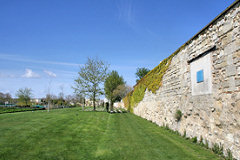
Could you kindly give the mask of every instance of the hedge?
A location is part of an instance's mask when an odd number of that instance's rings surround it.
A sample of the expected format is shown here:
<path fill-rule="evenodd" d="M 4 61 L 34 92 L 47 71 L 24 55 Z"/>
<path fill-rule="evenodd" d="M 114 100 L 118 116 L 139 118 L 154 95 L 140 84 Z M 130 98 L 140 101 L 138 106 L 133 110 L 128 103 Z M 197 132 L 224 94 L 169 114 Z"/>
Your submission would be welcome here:
<path fill-rule="evenodd" d="M 30 111 L 43 110 L 46 108 L 40 108 L 26 107 L 0 107 L 0 114 L 7 113 L 21 112 Z"/>

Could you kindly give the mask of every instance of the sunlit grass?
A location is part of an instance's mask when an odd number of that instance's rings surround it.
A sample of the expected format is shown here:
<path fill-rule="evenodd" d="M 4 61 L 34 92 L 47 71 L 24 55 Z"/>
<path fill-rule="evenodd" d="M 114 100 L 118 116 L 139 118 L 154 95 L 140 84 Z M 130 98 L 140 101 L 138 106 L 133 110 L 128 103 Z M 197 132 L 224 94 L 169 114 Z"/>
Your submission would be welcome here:
<path fill-rule="evenodd" d="M 0 159 L 74 159 L 122 159 L 154 159 L 163 160 L 174 159 L 178 160 L 219 159 L 218 157 L 211 152 L 176 135 L 132 114 L 127 113 L 121 114 L 111 114 L 104 112 L 81 112 L 79 107 L 70 109 L 59 109 L 48 112 L 44 111 L 18 113 L 4 114 L 0 115 Z"/>

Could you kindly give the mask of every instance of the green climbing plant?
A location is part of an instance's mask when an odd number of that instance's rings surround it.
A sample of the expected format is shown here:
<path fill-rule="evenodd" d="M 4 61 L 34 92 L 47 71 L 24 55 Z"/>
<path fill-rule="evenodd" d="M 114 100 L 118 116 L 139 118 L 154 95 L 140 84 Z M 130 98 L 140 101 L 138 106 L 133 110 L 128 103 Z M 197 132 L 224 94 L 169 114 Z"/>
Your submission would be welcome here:
<path fill-rule="evenodd" d="M 133 107 L 143 100 L 145 93 L 146 90 L 150 91 L 155 94 L 157 90 L 161 87 L 162 83 L 162 79 L 164 75 L 168 69 L 171 63 L 173 57 L 179 53 L 185 46 L 185 43 L 184 45 L 180 47 L 180 48 L 167 58 L 165 59 L 157 66 L 141 79 L 138 82 L 134 87 L 134 90 L 127 95 L 123 100 L 125 107 L 131 112 L 133 111 Z"/>

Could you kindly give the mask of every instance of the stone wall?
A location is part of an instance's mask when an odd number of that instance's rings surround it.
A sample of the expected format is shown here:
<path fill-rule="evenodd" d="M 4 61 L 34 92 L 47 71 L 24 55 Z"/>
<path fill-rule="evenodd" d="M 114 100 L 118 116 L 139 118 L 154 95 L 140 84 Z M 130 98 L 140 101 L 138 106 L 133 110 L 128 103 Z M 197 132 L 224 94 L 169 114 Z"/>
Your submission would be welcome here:
<path fill-rule="evenodd" d="M 170 66 L 163 78 L 162 85 L 155 95 L 147 90 L 143 99 L 138 105 L 134 107 L 134 114 L 135 114 L 152 121 L 160 126 L 167 125 L 172 129 L 179 131 L 182 135 L 185 130 L 188 137 L 198 137 L 198 141 L 202 135 L 204 142 L 209 142 L 210 148 L 214 143 L 223 144 L 225 151 L 230 148 L 235 158 L 240 159 L 240 12 L 239 1 L 236 1 L 234 5 L 229 8 L 189 41 L 187 42 L 185 47 L 173 58 Z M 198 92 L 201 94 L 192 94 L 194 80 L 191 75 L 191 65 L 207 56 L 210 56 L 210 63 L 202 66 L 210 65 L 210 75 L 211 83 L 204 86 L 212 92 Z M 180 110 L 184 114 L 178 123 L 175 117 L 176 110 Z"/>

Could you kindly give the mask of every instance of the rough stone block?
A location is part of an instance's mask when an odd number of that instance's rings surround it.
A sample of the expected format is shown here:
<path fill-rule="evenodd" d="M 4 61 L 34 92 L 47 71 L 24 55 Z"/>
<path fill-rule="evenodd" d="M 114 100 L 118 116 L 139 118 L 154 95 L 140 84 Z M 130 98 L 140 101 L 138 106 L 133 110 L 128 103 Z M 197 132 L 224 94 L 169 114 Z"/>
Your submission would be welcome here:
<path fill-rule="evenodd" d="M 238 80 L 235 80 L 235 85 L 239 87 L 240 85 L 240 79 L 236 79 Z"/>
<path fill-rule="evenodd" d="M 233 63 L 233 55 L 231 54 L 230 53 L 227 57 L 227 63 L 228 65 L 232 65 Z"/>
<path fill-rule="evenodd" d="M 234 49 L 233 44 L 230 44 L 228 45 L 224 48 L 224 54 L 227 55 L 234 53 L 233 52 L 233 47 Z"/>
<path fill-rule="evenodd" d="M 236 39 L 234 43 L 235 47 L 235 50 L 239 50 L 240 48 L 240 38 L 238 37 L 236 37 Z"/>
<path fill-rule="evenodd" d="M 234 139 L 233 134 L 227 134 L 226 138 L 228 138 L 226 139 L 232 143 L 234 142 Z"/>
<path fill-rule="evenodd" d="M 230 65 L 226 67 L 226 74 L 229 78 L 229 76 L 233 76 L 236 75 L 237 71 L 236 66 L 234 65 Z"/>
<path fill-rule="evenodd" d="M 226 67 L 227 66 L 227 62 L 225 61 L 219 64 L 214 65 L 214 66 L 216 69 L 220 69 Z"/>
<path fill-rule="evenodd" d="M 224 56 L 224 51 L 222 50 L 220 50 L 218 57 L 218 58 L 222 58 L 220 57 Z"/>
<path fill-rule="evenodd" d="M 225 22 L 224 27 L 223 25 L 222 33 L 224 34 L 228 32 L 232 29 L 232 20 L 228 20 L 230 21 Z"/>
<path fill-rule="evenodd" d="M 228 82 L 229 84 L 228 92 L 229 90 L 231 92 L 236 90 L 235 82 L 235 78 L 234 77 L 230 77 Z"/>
<path fill-rule="evenodd" d="M 231 42 L 232 42 L 232 33 L 231 32 L 227 34 L 227 35 L 222 38 L 222 46 L 226 46 L 227 45 Z"/>
<path fill-rule="evenodd" d="M 240 50 L 238 51 L 233 54 L 233 58 L 235 58 L 239 60 L 240 62 L 239 57 L 240 59 Z"/>

